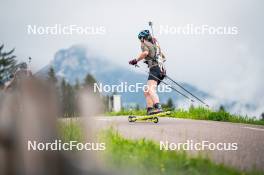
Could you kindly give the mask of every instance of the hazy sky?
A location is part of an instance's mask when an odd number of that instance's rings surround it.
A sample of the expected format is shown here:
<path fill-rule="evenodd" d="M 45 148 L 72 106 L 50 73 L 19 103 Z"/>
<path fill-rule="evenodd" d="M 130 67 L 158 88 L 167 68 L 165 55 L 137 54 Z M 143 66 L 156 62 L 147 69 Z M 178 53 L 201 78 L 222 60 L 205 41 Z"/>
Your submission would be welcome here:
<path fill-rule="evenodd" d="M 16 48 L 16 54 L 20 60 L 25 60 L 29 56 L 33 57 L 33 70 L 38 70 L 50 62 L 56 51 L 62 48 L 67 48 L 76 44 L 83 44 L 95 55 L 99 55 L 120 65 L 128 67 L 128 60 L 136 57 L 140 50 L 137 35 L 139 31 L 148 27 L 147 22 L 153 20 L 155 27 L 155 32 L 168 59 L 167 64 L 169 74 L 178 80 L 190 83 L 216 97 L 210 103 L 221 103 L 235 101 L 241 102 L 234 111 L 243 112 L 245 103 L 255 105 L 258 109 L 246 112 L 258 115 L 264 110 L 264 84 L 262 76 L 264 72 L 264 53 L 263 36 L 264 0 L 222 0 L 217 1 L 211 0 L 179 1 L 173 0 L 169 1 L 153 0 L 137 1 L 133 0 L 129 1 L 117 1 L 61 0 L 45 0 L 41 1 L 31 0 L 1 0 L 0 18 L 1 22 L 0 33 L 0 42 L 5 44 L 7 49 Z M 51 26 L 55 24 L 86 26 L 103 26 L 106 30 L 105 35 L 33 35 L 27 35 L 27 25 Z M 160 26 L 186 26 L 187 24 L 217 26 L 235 26 L 238 30 L 238 35 L 200 35 L 168 34 L 160 33 Z"/>

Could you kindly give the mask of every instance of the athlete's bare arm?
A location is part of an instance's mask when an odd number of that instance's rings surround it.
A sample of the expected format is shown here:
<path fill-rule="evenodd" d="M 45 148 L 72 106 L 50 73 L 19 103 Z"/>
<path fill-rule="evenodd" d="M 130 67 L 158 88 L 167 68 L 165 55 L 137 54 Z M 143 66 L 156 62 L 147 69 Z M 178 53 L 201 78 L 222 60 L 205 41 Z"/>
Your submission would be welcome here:
<path fill-rule="evenodd" d="M 145 51 L 141 53 L 137 59 L 137 61 L 139 61 L 147 57 L 149 53 L 148 51 Z"/>

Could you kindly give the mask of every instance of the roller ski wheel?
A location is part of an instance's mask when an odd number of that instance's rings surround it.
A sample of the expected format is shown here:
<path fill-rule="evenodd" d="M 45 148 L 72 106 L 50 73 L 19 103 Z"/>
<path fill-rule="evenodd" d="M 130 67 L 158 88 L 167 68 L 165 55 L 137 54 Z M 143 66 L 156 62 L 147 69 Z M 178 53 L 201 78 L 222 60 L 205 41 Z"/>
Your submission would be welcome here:
<path fill-rule="evenodd" d="M 152 121 L 155 123 L 158 123 L 159 121 L 158 117 L 153 117 Z"/>
<path fill-rule="evenodd" d="M 135 122 L 136 121 L 135 118 L 137 117 L 133 116 L 129 116 L 128 119 L 129 122 Z"/>

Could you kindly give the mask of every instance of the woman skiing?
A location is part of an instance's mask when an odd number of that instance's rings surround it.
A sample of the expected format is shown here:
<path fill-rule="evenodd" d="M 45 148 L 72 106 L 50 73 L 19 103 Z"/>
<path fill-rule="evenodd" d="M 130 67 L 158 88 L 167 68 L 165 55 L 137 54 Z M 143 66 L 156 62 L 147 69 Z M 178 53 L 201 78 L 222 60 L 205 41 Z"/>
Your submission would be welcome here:
<path fill-rule="evenodd" d="M 157 54 L 160 49 L 157 44 L 156 39 L 151 36 L 149 30 L 142 30 L 138 35 L 138 39 L 140 40 L 141 44 L 141 49 L 142 51 L 138 58 L 129 61 L 129 64 L 134 65 L 135 65 L 140 61 L 144 59 L 146 61 L 144 61 L 148 66 L 149 70 L 149 74 L 147 84 L 147 89 L 144 90 L 144 94 L 146 99 L 147 109 L 147 114 L 149 115 L 156 114 L 162 112 L 163 112 L 159 99 L 157 92 L 157 87 L 160 83 L 160 80 L 164 79 L 165 73 L 161 68 L 159 65 L 158 58 Z M 160 51 L 161 58 L 165 58 L 163 54 Z"/>

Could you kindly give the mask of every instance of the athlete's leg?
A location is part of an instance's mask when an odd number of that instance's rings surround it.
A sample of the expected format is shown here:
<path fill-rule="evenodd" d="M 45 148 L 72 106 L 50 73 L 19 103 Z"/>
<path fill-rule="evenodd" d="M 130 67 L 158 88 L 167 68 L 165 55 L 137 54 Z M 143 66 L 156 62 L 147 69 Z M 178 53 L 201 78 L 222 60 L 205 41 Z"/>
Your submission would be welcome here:
<path fill-rule="evenodd" d="M 148 97 L 150 97 L 152 102 L 153 109 L 151 110 L 147 110 L 149 111 L 151 111 L 147 113 L 152 114 L 162 112 L 161 104 L 159 102 L 159 98 L 157 93 L 157 89 L 158 85 L 160 82 L 160 68 L 158 67 L 154 67 L 150 68 L 150 73 L 148 79 L 147 85 L 148 89 Z"/>
<path fill-rule="evenodd" d="M 152 101 L 152 103 L 153 105 L 157 103 L 159 103 L 159 98 L 157 94 L 157 81 L 153 80 L 148 80 L 147 85 L 148 83 L 148 92 L 150 97 Z"/>
<path fill-rule="evenodd" d="M 144 93 L 145 98 L 146 100 L 147 108 L 152 108 L 154 104 L 153 103 L 152 99 L 149 92 L 147 91 L 149 90 L 145 90 Z"/>
<path fill-rule="evenodd" d="M 144 95 L 146 100 L 147 108 L 147 113 L 149 116 L 152 112 L 154 108 L 153 107 L 154 105 L 152 99 L 148 90 L 148 88 L 144 89 Z"/>
<path fill-rule="evenodd" d="M 152 114 L 157 113 L 159 113 L 163 111 L 161 105 L 159 101 L 159 97 L 157 93 L 157 89 L 158 83 L 156 80 L 148 80 L 148 84 L 150 96 L 152 100 L 154 109 L 151 112 Z"/>

